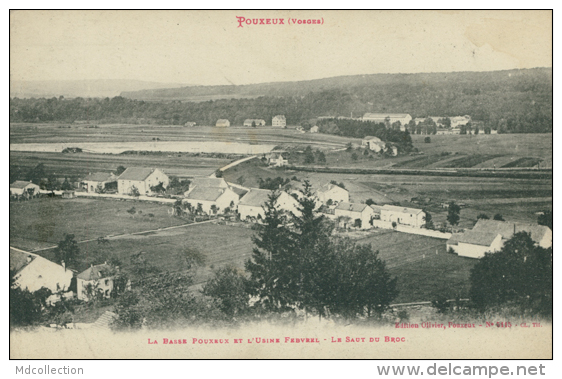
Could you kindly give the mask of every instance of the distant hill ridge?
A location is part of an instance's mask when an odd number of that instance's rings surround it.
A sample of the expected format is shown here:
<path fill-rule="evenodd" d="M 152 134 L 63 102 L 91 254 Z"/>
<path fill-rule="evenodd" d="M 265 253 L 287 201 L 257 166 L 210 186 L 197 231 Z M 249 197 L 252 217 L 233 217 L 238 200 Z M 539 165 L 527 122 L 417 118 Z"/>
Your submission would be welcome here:
<path fill-rule="evenodd" d="M 112 97 L 117 96 L 124 91 L 136 91 L 157 88 L 167 88 L 184 86 L 187 84 L 171 83 L 165 83 L 135 80 L 111 80 L 56 80 L 34 81 L 24 81 L 12 80 L 10 83 L 10 97 L 27 98 L 36 97 L 34 98 L 46 97 L 48 98 L 61 96 L 66 97 Z"/>
<path fill-rule="evenodd" d="M 419 74 L 385 74 L 350 76 L 298 82 L 267 83 L 238 86 L 197 86 L 125 92 L 109 101 L 98 99 L 10 99 L 10 122 L 69 122 L 94 120 L 98 123 L 150 123 L 174 125 L 183 125 L 194 122 L 198 125 L 215 125 L 218 119 L 228 119 L 231 125 L 242 126 L 245 119 L 264 119 L 269 126 L 274 115 L 285 115 L 288 125 L 312 125 L 317 117 L 353 116 L 359 117 L 366 113 L 406 113 L 414 117 L 450 117 L 469 114 L 473 121 L 478 123 L 480 130 L 488 127 L 501 133 L 552 133 L 553 125 L 552 68 L 533 69 L 484 72 L 466 72 Z"/>
<path fill-rule="evenodd" d="M 120 95 L 129 99 L 147 100 L 178 100 L 199 101 L 205 101 L 210 99 L 254 97 L 261 96 L 302 96 L 309 93 L 336 89 L 347 91 L 357 87 L 377 87 L 390 88 L 398 86 L 404 89 L 411 89 L 435 86 L 439 87 L 444 84 L 455 86 L 466 84 L 472 85 L 476 82 L 487 86 L 508 83 L 518 78 L 524 78 L 541 82 L 552 82 L 552 68 L 535 68 L 531 69 L 478 72 L 423 73 L 401 74 L 381 74 L 342 76 L 304 81 L 263 83 L 244 85 L 194 86 L 188 86 L 176 88 L 154 88 L 146 90 L 124 90 Z"/>

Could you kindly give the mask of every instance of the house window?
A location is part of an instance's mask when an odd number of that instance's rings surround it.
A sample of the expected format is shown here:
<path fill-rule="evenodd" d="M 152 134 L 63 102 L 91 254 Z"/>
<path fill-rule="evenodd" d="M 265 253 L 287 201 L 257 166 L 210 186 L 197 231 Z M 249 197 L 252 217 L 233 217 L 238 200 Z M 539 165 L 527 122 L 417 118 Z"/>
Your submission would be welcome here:
<path fill-rule="evenodd" d="M 108 286 L 109 284 L 109 279 L 105 279 L 105 285 Z"/>

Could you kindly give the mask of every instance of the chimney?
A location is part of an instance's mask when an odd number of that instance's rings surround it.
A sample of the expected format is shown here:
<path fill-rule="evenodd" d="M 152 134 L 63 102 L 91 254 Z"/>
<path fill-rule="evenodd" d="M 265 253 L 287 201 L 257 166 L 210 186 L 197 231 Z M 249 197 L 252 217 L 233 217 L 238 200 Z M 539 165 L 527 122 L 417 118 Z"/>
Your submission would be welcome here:
<path fill-rule="evenodd" d="M 66 267 L 64 259 L 62 262 L 61 260 L 61 264 L 65 271 L 66 271 Z"/>
<path fill-rule="evenodd" d="M 516 225 L 514 222 L 513 227 L 513 234 L 517 233 L 516 232 Z"/>
<path fill-rule="evenodd" d="M 32 258 L 29 254 L 26 259 L 28 264 L 30 261 L 31 263 Z"/>

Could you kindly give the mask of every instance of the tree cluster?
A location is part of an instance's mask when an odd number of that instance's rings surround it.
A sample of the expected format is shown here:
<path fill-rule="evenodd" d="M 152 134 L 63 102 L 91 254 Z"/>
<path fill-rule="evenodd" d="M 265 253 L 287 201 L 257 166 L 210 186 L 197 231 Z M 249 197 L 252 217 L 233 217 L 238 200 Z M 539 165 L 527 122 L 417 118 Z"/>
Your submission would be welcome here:
<path fill-rule="evenodd" d="M 553 283 L 552 248 L 546 249 L 536 245 L 527 232 L 519 232 L 506 242 L 501 250 L 495 253 L 488 253 L 471 269 L 470 282 L 470 298 L 476 307 L 483 310 L 498 306 L 514 305 L 523 311 L 547 316 L 552 314 L 553 298 Z"/>
<path fill-rule="evenodd" d="M 275 207 L 276 195 L 272 194 L 264 207 L 265 211 L 264 221 L 254 239 L 255 247 L 251 258 L 245 266 L 250 276 L 247 280 L 247 289 L 253 300 L 253 307 L 263 312 L 275 312 L 300 311 L 321 317 L 343 317 L 347 319 L 359 317 L 368 317 L 374 314 L 380 314 L 397 295 L 396 281 L 387 271 L 384 263 L 370 245 L 358 245 L 347 239 L 337 239 L 332 237 L 333 223 L 315 213 L 315 201 L 309 184 L 305 181 L 299 200 L 299 215 L 294 215 L 288 220 L 290 226 L 285 223 L 280 211 Z"/>
<path fill-rule="evenodd" d="M 359 120 L 334 118 L 332 119 L 322 119 L 318 121 L 319 130 L 324 133 L 334 134 L 354 138 L 363 138 L 367 136 L 374 136 L 379 138 L 385 142 L 390 142 L 397 146 L 400 152 L 410 152 L 413 148 L 411 137 L 408 131 L 400 131 L 400 129 L 390 128 L 383 123 L 377 123 L 370 121 L 363 121 Z"/>

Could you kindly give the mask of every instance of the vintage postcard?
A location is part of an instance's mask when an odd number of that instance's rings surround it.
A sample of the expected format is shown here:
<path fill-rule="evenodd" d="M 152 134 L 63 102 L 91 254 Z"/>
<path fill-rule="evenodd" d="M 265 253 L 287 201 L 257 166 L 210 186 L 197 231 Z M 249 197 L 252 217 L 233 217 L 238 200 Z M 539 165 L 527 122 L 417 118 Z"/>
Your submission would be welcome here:
<path fill-rule="evenodd" d="M 9 183 L 10 359 L 188 359 L 192 358 L 479 359 L 551 359 L 553 296 L 552 246 L 553 136 L 552 11 L 269 11 L 52 11 L 19 10 L 10 12 Z M 60 369 L 53 365 L 33 369 L 48 373 Z"/>

